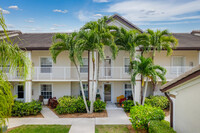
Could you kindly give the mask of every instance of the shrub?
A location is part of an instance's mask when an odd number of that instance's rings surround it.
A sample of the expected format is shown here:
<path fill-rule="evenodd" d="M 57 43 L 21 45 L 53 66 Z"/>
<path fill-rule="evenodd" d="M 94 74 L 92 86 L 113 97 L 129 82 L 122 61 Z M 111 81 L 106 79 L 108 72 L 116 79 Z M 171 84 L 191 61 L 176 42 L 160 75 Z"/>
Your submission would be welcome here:
<path fill-rule="evenodd" d="M 124 105 L 122 106 L 125 112 L 130 112 L 130 110 L 134 105 L 134 104 L 133 100 L 126 100 L 125 102 L 124 100 L 122 104 Z"/>
<path fill-rule="evenodd" d="M 167 98 L 168 97 L 162 96 L 150 96 L 149 98 L 145 98 L 145 104 L 152 105 L 150 106 L 156 107 L 160 107 L 161 109 L 165 109 L 169 107 L 169 102 Z"/>
<path fill-rule="evenodd" d="M 148 128 L 149 133 L 176 133 L 173 129 L 172 127 L 171 129 L 169 122 L 164 120 L 161 121 L 157 120 L 153 120 L 149 122 L 149 130 Z"/>
<path fill-rule="evenodd" d="M 131 109 L 130 114 L 131 120 L 130 118 L 133 128 L 137 130 L 138 129 L 147 129 L 148 127 L 148 122 L 151 120 L 163 120 L 165 116 L 165 115 L 164 111 L 159 108 L 154 107 L 147 105 L 143 105 L 145 106 L 133 106 Z"/>
<path fill-rule="evenodd" d="M 55 109 L 55 111 L 59 114 L 71 113 L 75 113 L 77 110 L 76 102 L 77 100 L 75 97 L 71 96 L 64 96 L 58 99 L 58 103 L 59 103 Z"/>
<path fill-rule="evenodd" d="M 78 97 L 76 103 L 76 112 L 79 113 L 86 113 L 87 112 L 86 109 L 83 98 L 82 97 Z M 89 108 L 90 103 L 87 99 L 87 104 Z"/>
<path fill-rule="evenodd" d="M 14 116 L 19 116 L 19 117 L 32 115 L 36 115 L 41 112 L 42 108 L 42 106 L 41 102 L 35 101 L 34 99 L 34 101 L 26 103 L 24 103 L 20 101 L 15 101 L 13 107 L 12 105 L 12 110 L 11 115 Z"/>
<path fill-rule="evenodd" d="M 105 110 L 106 106 L 106 103 L 98 99 L 98 101 L 97 99 L 94 103 L 94 112 L 103 112 L 101 111 Z"/>

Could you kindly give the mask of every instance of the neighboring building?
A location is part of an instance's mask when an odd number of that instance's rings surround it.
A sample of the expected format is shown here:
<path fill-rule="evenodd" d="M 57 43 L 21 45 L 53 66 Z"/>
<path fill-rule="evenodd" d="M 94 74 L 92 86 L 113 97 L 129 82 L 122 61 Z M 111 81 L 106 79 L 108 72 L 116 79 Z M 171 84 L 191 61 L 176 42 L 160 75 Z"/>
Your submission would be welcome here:
<path fill-rule="evenodd" d="M 175 79 L 169 82 L 161 87 L 161 91 L 165 93 L 167 95 L 171 102 L 171 124 L 175 130 L 179 133 L 196 133 L 200 132 L 200 125 L 199 127 L 200 119 L 200 103 L 199 105 L 200 97 L 199 98 L 200 90 L 200 65 L 198 65 L 198 66 L 187 72 Z"/>
<path fill-rule="evenodd" d="M 17 99 L 21 100 L 25 100 L 27 103 L 33 99 L 38 99 L 39 95 L 43 95 L 46 100 L 50 97 L 55 97 L 59 98 L 65 95 L 71 95 L 76 96 L 80 95 L 80 91 L 79 82 L 75 68 L 73 63 L 69 60 L 68 55 L 68 51 L 64 52 L 58 56 L 56 65 L 52 62 L 51 56 L 49 52 L 49 48 L 52 44 L 52 36 L 56 33 L 26 33 L 17 35 L 21 40 L 17 42 L 20 48 L 27 50 L 27 54 L 32 62 L 33 70 L 32 75 L 30 75 L 26 81 L 24 86 L 21 84 L 22 80 L 17 75 L 17 73 L 13 75 L 8 74 L 9 81 L 14 85 L 13 95 L 18 95 Z M 130 79 L 130 75 L 128 73 L 129 57 L 128 52 L 124 51 L 119 51 L 119 53 L 115 60 L 112 59 L 112 55 L 108 48 L 105 48 L 105 59 L 100 62 L 100 76 L 98 89 L 97 93 L 101 95 L 102 100 L 107 101 L 116 102 L 116 97 L 123 95 L 127 97 L 131 95 Z M 177 33 L 173 35 L 179 40 L 179 45 L 172 55 L 168 57 L 166 55 L 166 50 L 156 54 L 155 63 L 164 67 L 168 70 L 166 77 L 168 81 L 172 80 L 200 63 L 200 37 L 189 33 Z M 113 15 L 114 21 L 108 23 L 111 25 L 114 25 L 128 29 L 136 29 L 143 33 L 143 31 L 120 16 L 118 15 Z M 84 65 L 80 67 L 81 76 L 84 83 L 84 87 L 86 94 L 88 91 L 88 83 L 87 85 L 88 77 L 88 52 L 83 53 L 83 63 Z M 135 90 L 135 98 L 138 102 L 140 98 L 141 86 L 141 78 L 142 77 L 138 76 L 136 81 Z M 91 67 L 92 63 L 90 58 L 90 82 L 92 79 L 92 71 Z M 149 85 L 148 94 L 149 95 L 153 94 L 151 85 Z M 160 82 L 154 94 L 160 94 L 159 87 L 160 89 Z M 140 55 L 141 54 L 141 50 L 137 47 L 137 54 Z M 149 54 L 144 56 L 151 56 L 151 52 Z M 97 58 L 97 53 L 94 57 Z"/>

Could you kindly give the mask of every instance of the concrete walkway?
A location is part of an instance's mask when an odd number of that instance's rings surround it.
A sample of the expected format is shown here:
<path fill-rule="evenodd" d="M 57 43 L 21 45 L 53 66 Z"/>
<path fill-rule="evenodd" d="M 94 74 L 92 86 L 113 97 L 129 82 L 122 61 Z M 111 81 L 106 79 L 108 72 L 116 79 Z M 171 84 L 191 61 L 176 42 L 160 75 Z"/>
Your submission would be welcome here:
<path fill-rule="evenodd" d="M 42 111 L 41 112 L 44 117 L 45 118 L 10 118 L 9 121 L 8 128 L 11 128 L 23 125 L 40 125 L 44 124 L 49 125 L 57 124 L 62 125 L 71 125 L 71 127 L 69 133 L 95 133 L 95 125 L 119 125 L 124 124 L 122 125 L 127 125 L 131 124 L 129 120 L 129 118 L 125 113 L 122 108 L 119 108 L 114 105 L 116 104 L 107 104 L 106 110 L 107 108 L 108 117 L 100 118 L 60 118 L 56 115 L 47 107 L 43 107 Z"/>

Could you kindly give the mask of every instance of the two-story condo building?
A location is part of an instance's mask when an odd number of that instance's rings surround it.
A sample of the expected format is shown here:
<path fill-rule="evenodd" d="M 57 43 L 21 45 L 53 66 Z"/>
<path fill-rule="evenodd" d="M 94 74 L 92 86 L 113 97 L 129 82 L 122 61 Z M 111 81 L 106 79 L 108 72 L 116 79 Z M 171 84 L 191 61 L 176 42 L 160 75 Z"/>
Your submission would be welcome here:
<path fill-rule="evenodd" d="M 27 50 L 27 55 L 32 62 L 32 69 L 30 67 L 30 71 L 32 70 L 31 75 L 30 74 L 24 84 L 19 76 L 17 76 L 17 72 L 13 74 L 8 74 L 8 78 L 14 87 L 13 95 L 17 95 L 17 100 L 24 100 L 25 102 L 29 102 L 33 99 L 37 100 L 41 94 L 47 102 L 47 98 L 54 97 L 58 98 L 65 95 L 74 96 L 80 95 L 80 88 L 76 70 L 74 65 L 68 57 L 68 51 L 61 53 L 58 57 L 55 65 L 52 60 L 49 49 L 52 44 L 52 37 L 55 33 L 28 33 L 14 32 L 10 34 L 12 38 L 20 38 L 21 40 L 17 42 L 20 48 Z M 128 98 L 131 94 L 130 76 L 128 73 L 129 57 L 128 52 L 124 51 L 119 51 L 117 58 L 113 60 L 109 48 L 105 48 L 105 59 L 100 62 L 100 76 L 99 80 L 97 93 L 100 94 L 102 101 L 109 101 L 116 104 L 116 98 L 121 95 L 124 95 Z M 156 54 L 155 60 L 155 64 L 161 65 L 167 69 L 167 73 L 166 77 L 168 82 L 183 73 L 189 70 L 196 65 L 200 64 L 200 31 L 194 31 L 191 33 L 176 33 L 172 34 L 179 40 L 179 45 L 173 52 L 172 56 L 166 56 L 166 50 Z M 83 66 L 79 66 L 80 71 L 82 79 L 84 83 L 83 86 L 87 97 L 88 95 L 88 70 L 90 74 L 89 80 L 92 80 L 92 69 L 88 69 L 88 57 L 88 52 L 85 52 L 83 56 Z M 119 27 L 123 27 L 128 30 L 135 29 L 143 32 L 142 30 L 120 16 L 118 15 L 113 15 L 114 20 L 108 24 L 115 25 Z M 135 87 L 135 97 L 136 101 L 139 101 L 141 94 L 141 77 L 138 75 Z M 161 85 L 159 82 L 154 92 L 150 83 L 149 82 L 148 95 L 153 94 L 161 94 L 159 90 Z M 137 54 L 141 54 L 142 51 L 138 47 Z M 145 56 L 150 57 L 152 53 L 145 53 Z M 90 66 L 93 64 L 89 62 Z M 97 58 L 97 54 L 95 57 Z"/>

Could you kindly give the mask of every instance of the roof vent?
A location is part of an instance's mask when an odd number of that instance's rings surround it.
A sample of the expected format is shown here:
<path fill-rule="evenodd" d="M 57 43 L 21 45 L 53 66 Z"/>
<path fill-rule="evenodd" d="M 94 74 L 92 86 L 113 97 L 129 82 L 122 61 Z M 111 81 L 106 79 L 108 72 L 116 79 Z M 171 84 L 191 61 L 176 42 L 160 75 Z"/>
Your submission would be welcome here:
<path fill-rule="evenodd" d="M 194 30 L 190 33 L 193 35 L 200 36 L 200 30 Z"/>

